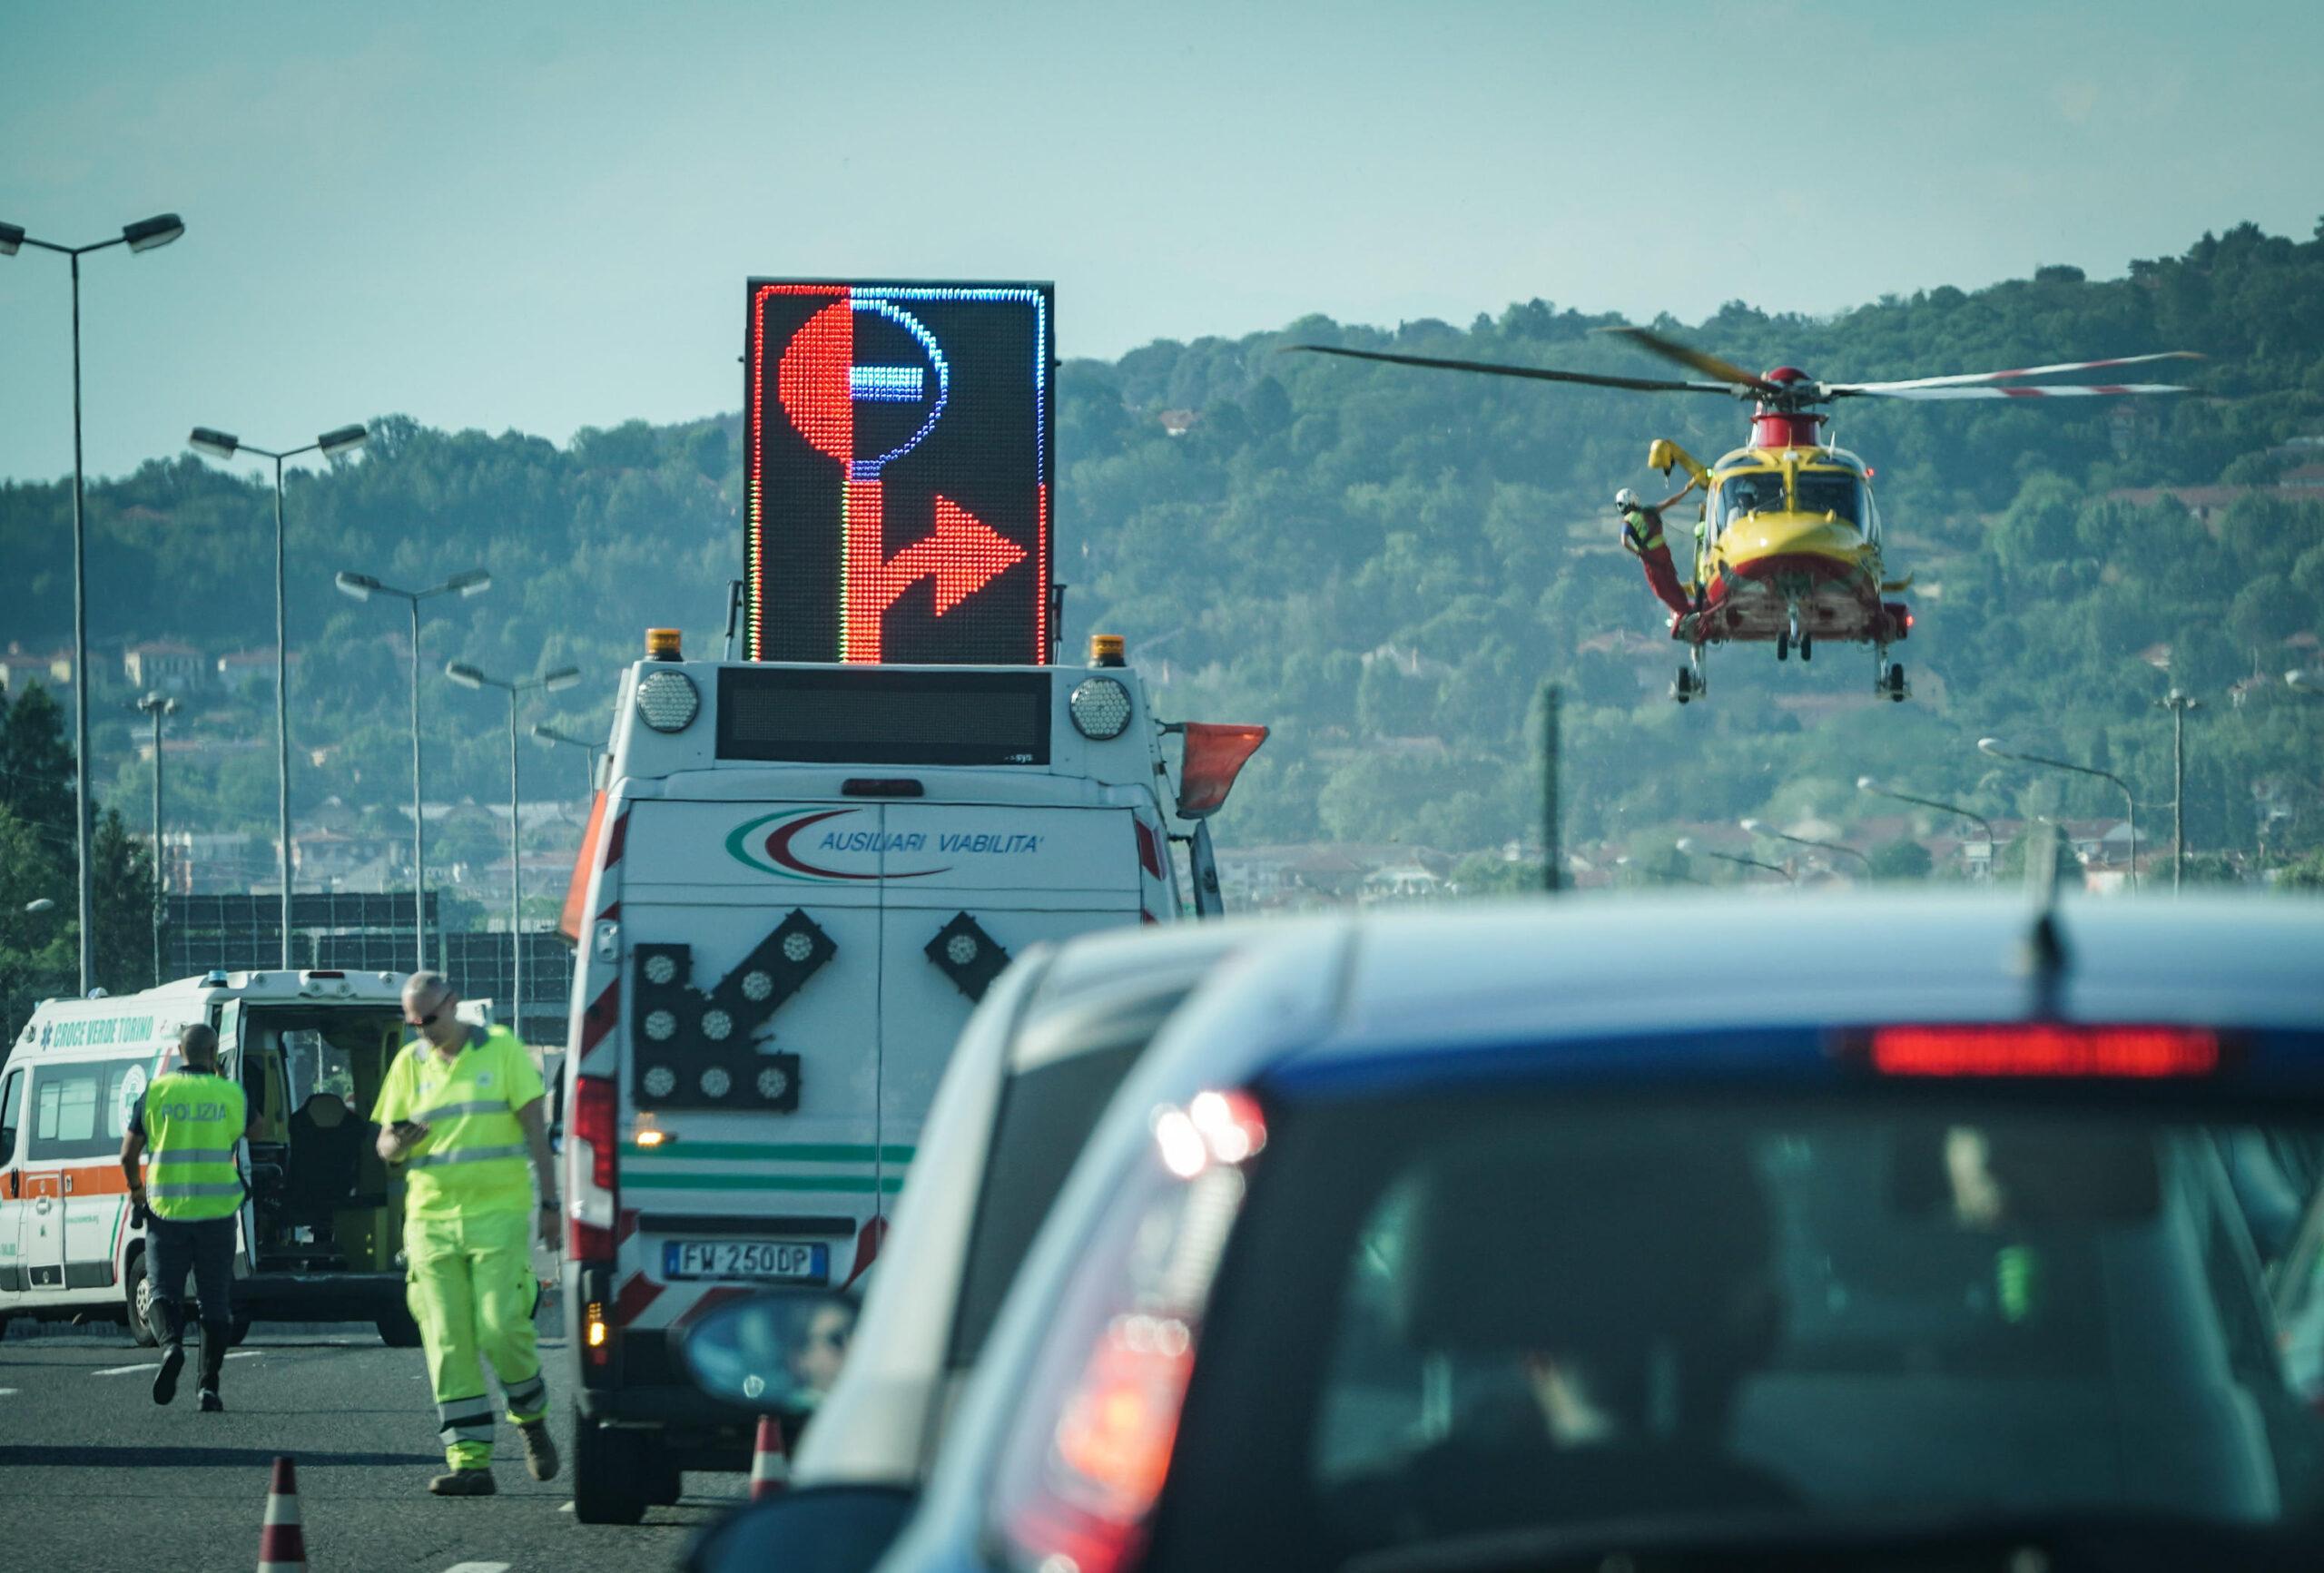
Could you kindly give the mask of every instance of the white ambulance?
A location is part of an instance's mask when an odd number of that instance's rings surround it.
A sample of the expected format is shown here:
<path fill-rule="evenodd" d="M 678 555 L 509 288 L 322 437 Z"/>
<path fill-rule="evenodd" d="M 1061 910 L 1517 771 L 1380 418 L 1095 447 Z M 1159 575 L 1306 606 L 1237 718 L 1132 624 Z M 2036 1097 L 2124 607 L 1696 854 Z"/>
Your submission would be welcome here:
<path fill-rule="evenodd" d="M 373 1322 L 389 1344 L 417 1344 L 400 1272 L 401 1185 L 378 1158 L 363 1121 L 403 1037 L 399 974 L 275 970 L 208 974 L 123 997 L 48 1000 L 39 1006 L 0 1065 L 0 1324 L 14 1315 L 74 1320 L 123 1319 L 139 1344 L 154 1343 L 143 1231 L 133 1224 L 119 1155 L 130 1110 L 153 1077 L 170 1067 L 180 1028 L 202 1021 L 220 1034 L 222 1073 L 240 1080 L 261 1129 L 239 1154 L 248 1192 L 240 1214 L 236 1339 L 253 1318 Z"/>
<path fill-rule="evenodd" d="M 1196 910 L 1218 910 L 1206 823 L 1265 729 L 1157 723 L 1117 640 L 1094 640 L 1092 666 L 922 667 L 684 661 L 665 630 L 623 681 L 602 785 L 566 905 L 566 930 L 578 944 L 567 1055 L 563 1156 L 568 1223 L 564 1287 L 571 1332 L 576 1509 L 584 1522 L 635 1522 L 646 1505 L 676 1500 L 680 1470 L 743 1468 L 753 1419 L 705 1398 L 679 1368 L 671 1334 L 694 1314 L 763 1283 L 852 1284 L 872 1263 L 956 1035 L 992 979 L 1026 947 L 1104 926 L 1175 921 L 1187 909 L 1173 844 L 1185 847 Z M 1166 732 L 1186 741 L 1176 767 L 1163 747 Z"/>

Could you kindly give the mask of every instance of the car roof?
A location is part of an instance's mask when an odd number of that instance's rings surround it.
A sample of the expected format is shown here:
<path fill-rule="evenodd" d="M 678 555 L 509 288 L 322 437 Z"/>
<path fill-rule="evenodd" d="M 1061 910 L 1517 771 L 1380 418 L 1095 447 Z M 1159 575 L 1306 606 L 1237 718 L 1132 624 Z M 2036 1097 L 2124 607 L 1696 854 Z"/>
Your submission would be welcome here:
<path fill-rule="evenodd" d="M 1718 1030 L 1724 1034 L 1899 1021 L 2008 1021 L 2053 1014 L 2063 1019 L 2324 1030 L 2324 904 L 2274 897 L 2062 900 L 2051 911 L 2064 960 L 2048 991 L 2025 965 L 2038 910 L 2023 898 L 1981 893 L 1817 897 L 1722 892 L 1710 896 L 1538 900 L 1314 920 L 1219 972 L 1241 980 L 1210 988 L 1165 1031 L 1151 1057 L 1176 1068 L 1179 1085 L 1235 1086 L 1285 1066 L 1305 1069 L 1461 1047 Z"/>
<path fill-rule="evenodd" d="M 1117 1035 L 1059 1028 L 1060 1019 L 1077 1024 L 1176 1000 L 1189 992 L 1221 959 L 1262 939 L 1267 931 L 1263 926 L 1247 923 L 1190 922 L 1155 928 L 1096 930 L 1064 941 L 1050 951 L 1017 1014 L 1007 1066 L 1012 1074 L 1110 1046 Z"/>

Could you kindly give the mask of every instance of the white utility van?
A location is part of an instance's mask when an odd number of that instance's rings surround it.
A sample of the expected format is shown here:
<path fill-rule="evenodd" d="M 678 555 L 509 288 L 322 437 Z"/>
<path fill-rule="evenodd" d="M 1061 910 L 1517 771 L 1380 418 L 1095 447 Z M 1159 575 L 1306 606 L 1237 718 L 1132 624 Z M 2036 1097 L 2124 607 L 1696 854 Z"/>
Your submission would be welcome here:
<path fill-rule="evenodd" d="M 130 1108 L 153 1077 L 170 1066 L 181 1027 L 207 1022 L 220 1034 L 222 1072 L 241 1081 L 261 1130 L 239 1153 L 248 1193 L 240 1214 L 235 1337 L 255 1318 L 373 1322 L 390 1345 L 416 1345 L 400 1267 L 401 1185 L 375 1154 L 364 1119 L 403 1037 L 399 974 L 275 970 L 210 974 L 120 997 L 49 1000 L 37 1007 L 0 1069 L 0 1323 L 16 1313 L 52 1319 L 124 1318 L 138 1343 L 154 1343 L 143 1232 L 133 1224 L 119 1155 Z"/>
<path fill-rule="evenodd" d="M 694 1313 L 761 1283 L 852 1284 L 872 1262 L 957 1035 L 988 985 L 1026 948 L 1105 926 L 1173 922 L 1186 910 L 1173 841 L 1186 845 L 1197 909 L 1217 909 L 1204 824 L 1265 730 L 1191 726 L 1177 783 L 1141 682 L 1104 640 L 1092 667 L 923 667 L 683 662 L 670 636 L 624 677 L 601 790 L 567 902 L 566 930 L 577 941 L 564 1125 L 576 1509 L 584 1521 L 635 1521 L 646 1505 L 676 1500 L 680 1470 L 743 1467 L 753 1417 L 703 1395 L 677 1364 L 671 1333 Z"/>

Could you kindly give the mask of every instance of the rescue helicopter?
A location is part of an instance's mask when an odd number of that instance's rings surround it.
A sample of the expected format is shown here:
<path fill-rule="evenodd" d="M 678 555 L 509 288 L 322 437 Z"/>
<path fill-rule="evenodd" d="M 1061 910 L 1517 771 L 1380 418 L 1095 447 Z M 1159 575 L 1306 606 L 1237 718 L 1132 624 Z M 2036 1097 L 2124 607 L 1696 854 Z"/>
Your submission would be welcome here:
<path fill-rule="evenodd" d="M 1890 659 L 1890 646 L 1907 637 L 1914 617 L 1902 596 L 1912 578 L 1889 579 L 1882 554 L 1880 517 L 1870 489 L 1875 470 L 1856 455 L 1821 440 L 1818 430 L 1828 419 L 1817 408 L 1843 398 L 1871 398 L 1920 401 L 2155 395 L 2188 391 L 2164 383 L 2032 386 L 2032 379 L 2201 356 L 2190 351 L 2166 351 L 2004 370 L 1870 382 L 1827 382 L 1789 365 L 1759 374 L 1643 328 L 1601 329 L 1707 378 L 1705 381 L 1616 376 L 1315 345 L 1285 346 L 1285 349 L 1449 370 L 1649 392 L 1702 394 L 1748 400 L 1753 405 L 1748 442 L 1706 467 L 1668 437 L 1652 442 L 1648 465 L 1667 476 L 1682 467 L 1692 480 L 1678 497 L 1700 487 L 1689 610 L 1671 615 L 1671 636 L 1689 648 L 1669 692 L 1681 705 L 1706 693 L 1705 648 L 1728 642 L 1773 643 L 1778 661 L 1797 651 L 1805 663 L 1822 639 L 1871 644 L 1876 657 L 1875 693 L 1899 703 L 1910 694 L 1902 664 Z"/>

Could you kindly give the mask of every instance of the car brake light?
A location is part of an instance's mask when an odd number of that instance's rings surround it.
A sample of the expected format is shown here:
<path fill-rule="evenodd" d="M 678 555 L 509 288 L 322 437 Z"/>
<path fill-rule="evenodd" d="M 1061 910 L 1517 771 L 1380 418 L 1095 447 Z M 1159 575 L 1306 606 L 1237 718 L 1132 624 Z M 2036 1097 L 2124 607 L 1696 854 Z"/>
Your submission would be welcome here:
<path fill-rule="evenodd" d="M 615 1086 L 610 1078 L 578 1075 L 576 1078 L 575 1106 L 570 1122 L 571 1137 L 588 1146 L 591 1183 L 600 1190 L 611 1191 L 615 1185 Z"/>
<path fill-rule="evenodd" d="M 2221 1056 L 2220 1035 L 2208 1029 L 2144 1026 L 2093 1026 L 2050 1024 L 1892 1026 L 1872 1029 L 1869 1041 L 1869 1064 L 1878 1074 L 1899 1077 L 2147 1078 L 2208 1076 L 2219 1070 Z"/>
<path fill-rule="evenodd" d="M 1078 1573 L 1122 1573 L 1143 1550 L 1149 1517 L 1167 1479 L 1196 1352 L 1202 1313 L 1246 1190 L 1245 1165 L 1265 1145 L 1265 1127 L 1256 1102 L 1239 1092 L 1207 1093 L 1156 1115 L 1154 1161 L 1123 1186 L 1095 1233 L 1093 1261 L 1065 1290 L 1047 1350 L 1019 1401 L 998 1479 L 992 1522 L 1023 1564 L 1071 1568 Z"/>

